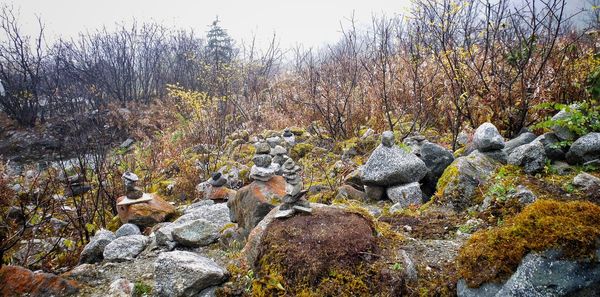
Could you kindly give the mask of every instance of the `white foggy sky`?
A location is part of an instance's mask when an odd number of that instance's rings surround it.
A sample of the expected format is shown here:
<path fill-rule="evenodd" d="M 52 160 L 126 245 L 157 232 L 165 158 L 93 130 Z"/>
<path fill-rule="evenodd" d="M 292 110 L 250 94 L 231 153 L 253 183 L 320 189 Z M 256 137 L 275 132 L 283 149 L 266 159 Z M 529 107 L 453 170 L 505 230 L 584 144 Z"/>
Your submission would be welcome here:
<path fill-rule="evenodd" d="M 154 20 L 167 26 L 181 28 L 193 28 L 198 34 L 204 34 L 208 26 L 218 15 L 222 25 L 238 43 L 241 39 L 249 40 L 254 32 L 258 40 L 265 42 L 270 39 L 275 31 L 282 47 L 287 48 L 299 43 L 309 46 L 317 46 L 334 41 L 340 36 L 340 21 L 347 25 L 345 19 L 351 16 L 354 10 L 355 18 L 361 23 L 366 24 L 370 22 L 372 14 L 385 14 L 389 16 L 402 13 L 410 0 L 387 1 L 383 0 L 354 0 L 350 1 L 304 0 L 289 1 L 283 0 L 237 0 L 192 1 L 188 0 L 66 0 L 0 0 L 12 3 L 15 8 L 20 8 L 20 17 L 23 29 L 27 32 L 35 32 L 35 15 L 39 15 L 46 26 L 48 39 L 52 39 L 56 36 L 74 37 L 80 32 L 100 28 L 104 25 L 110 28 L 115 22 L 130 21 L 134 18 L 139 22 Z"/>
<path fill-rule="evenodd" d="M 175 28 L 192 28 L 200 35 L 204 35 L 208 26 L 218 14 L 222 25 L 237 42 L 243 39 L 248 40 L 255 34 L 258 42 L 264 44 L 276 33 L 282 48 L 289 48 L 301 43 L 306 47 L 317 47 L 329 42 L 336 41 L 340 36 L 340 24 L 349 25 L 347 20 L 353 13 L 359 26 L 369 25 L 373 14 L 391 16 L 404 13 L 412 0 L 303 0 L 216 0 L 212 1 L 170 0 L 0 0 L 0 2 L 11 3 L 19 10 L 21 27 L 29 34 L 36 32 L 37 24 L 35 20 L 36 15 L 40 16 L 46 27 L 46 35 L 49 42 L 57 36 L 74 37 L 80 32 L 91 31 L 106 26 L 110 28 L 117 22 L 129 22 L 135 18 L 138 22 L 153 21 Z M 569 10 L 589 5 L 587 0 L 567 0 Z"/>

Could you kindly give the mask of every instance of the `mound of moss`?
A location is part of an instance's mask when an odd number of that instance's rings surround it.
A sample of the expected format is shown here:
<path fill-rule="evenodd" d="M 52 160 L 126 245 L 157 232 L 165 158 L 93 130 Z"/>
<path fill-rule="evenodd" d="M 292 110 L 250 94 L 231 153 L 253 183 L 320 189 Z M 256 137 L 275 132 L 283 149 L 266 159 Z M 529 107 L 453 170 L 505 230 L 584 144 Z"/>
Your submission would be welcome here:
<path fill-rule="evenodd" d="M 464 278 L 470 287 L 477 287 L 486 282 L 497 282 L 506 280 L 511 276 L 527 253 L 547 250 L 554 248 L 561 250 L 567 258 L 578 259 L 594 256 L 600 234 L 600 207 L 590 202 L 582 201 L 561 202 L 554 200 L 539 200 L 524 208 L 522 212 L 507 221 L 501 226 L 475 233 L 461 249 L 457 260 L 460 276 Z"/>

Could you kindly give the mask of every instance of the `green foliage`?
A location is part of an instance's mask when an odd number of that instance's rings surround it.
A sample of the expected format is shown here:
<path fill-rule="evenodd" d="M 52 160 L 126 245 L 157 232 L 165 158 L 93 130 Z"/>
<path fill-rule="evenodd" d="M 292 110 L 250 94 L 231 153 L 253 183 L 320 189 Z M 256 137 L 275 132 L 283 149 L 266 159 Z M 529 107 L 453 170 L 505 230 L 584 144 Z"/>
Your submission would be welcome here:
<path fill-rule="evenodd" d="M 591 132 L 600 132 L 600 106 L 596 100 L 590 100 L 569 105 L 547 102 L 549 103 L 543 103 L 536 106 L 537 109 L 549 109 L 553 111 L 558 111 L 565 110 L 566 116 L 560 119 L 555 119 L 549 118 L 533 127 L 538 128 L 564 127 L 578 136 L 582 136 Z M 556 144 L 559 147 L 564 147 L 570 145 L 572 141 L 563 141 Z"/>
<path fill-rule="evenodd" d="M 132 294 L 133 297 L 140 297 L 151 296 L 152 291 L 152 287 L 144 283 L 144 282 L 139 281 L 134 283 L 134 286 Z"/>

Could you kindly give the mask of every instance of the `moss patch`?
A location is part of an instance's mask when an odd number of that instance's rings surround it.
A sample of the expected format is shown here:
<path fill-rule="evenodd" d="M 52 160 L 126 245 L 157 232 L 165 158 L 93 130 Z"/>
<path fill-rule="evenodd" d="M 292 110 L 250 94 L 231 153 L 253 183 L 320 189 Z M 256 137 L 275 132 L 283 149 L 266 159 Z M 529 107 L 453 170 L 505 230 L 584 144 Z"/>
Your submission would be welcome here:
<path fill-rule="evenodd" d="M 486 282 L 505 280 L 515 271 L 523 257 L 528 253 L 534 251 L 542 251 L 552 248 L 562 248 L 567 257 L 577 258 L 593 255 L 596 248 L 596 241 L 600 236 L 600 207 L 592 203 L 583 201 L 561 202 L 553 200 L 539 200 L 524 208 L 522 212 L 511 219 L 507 220 L 502 226 L 475 233 L 461 249 L 457 261 L 461 277 L 465 279 L 470 287 L 476 287 Z"/>
<path fill-rule="evenodd" d="M 299 160 L 300 159 L 306 155 L 314 149 L 314 145 L 307 143 L 298 143 L 291 149 L 290 153 L 290 157 L 295 160 Z"/>

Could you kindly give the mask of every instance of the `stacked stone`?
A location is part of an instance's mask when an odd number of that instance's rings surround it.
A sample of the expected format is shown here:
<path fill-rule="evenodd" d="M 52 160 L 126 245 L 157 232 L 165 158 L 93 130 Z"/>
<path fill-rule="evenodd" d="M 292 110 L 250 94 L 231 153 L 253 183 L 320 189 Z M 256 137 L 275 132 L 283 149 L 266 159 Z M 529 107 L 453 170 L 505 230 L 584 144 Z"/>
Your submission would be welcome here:
<path fill-rule="evenodd" d="M 76 196 L 83 194 L 91 190 L 91 187 L 85 183 L 84 177 L 78 174 L 75 174 L 75 175 L 67 177 L 64 181 L 65 185 L 65 196 L 69 197 Z"/>
<path fill-rule="evenodd" d="M 135 185 L 139 181 L 139 177 L 135 174 L 131 172 L 127 172 L 123 174 L 122 178 L 126 190 L 126 194 L 124 199 L 116 205 L 128 205 L 140 203 L 145 202 L 152 200 L 152 197 L 149 195 L 144 195 L 143 191 Z"/>
<path fill-rule="evenodd" d="M 473 138 L 473 149 L 477 150 L 485 155 L 503 163 L 507 163 L 507 153 L 503 150 L 505 147 L 504 138 L 500 134 L 497 129 L 492 123 L 486 122 L 478 127 L 475 132 Z"/>
<path fill-rule="evenodd" d="M 286 181 L 286 194 L 283 198 L 283 204 L 280 206 L 279 211 L 276 215 L 276 218 L 282 218 L 291 216 L 297 211 L 308 213 L 311 213 L 310 203 L 305 199 L 303 197 L 306 192 L 302 192 L 303 186 L 300 174 L 301 168 L 295 164 L 295 162 L 290 158 L 288 158 L 283 165 L 283 176 Z"/>
<path fill-rule="evenodd" d="M 285 142 L 289 147 L 293 147 L 296 143 L 295 137 L 294 135 L 289 128 L 285 128 L 283 133 L 282 136 L 282 137 Z"/>
<path fill-rule="evenodd" d="M 289 157 L 287 155 L 287 150 L 283 147 L 279 145 L 276 146 L 270 150 L 270 154 L 272 157 L 272 165 L 274 166 L 276 175 L 282 175 L 282 169 L 281 169 L 283 165 Z"/>
<path fill-rule="evenodd" d="M 222 187 L 227 183 L 227 179 L 219 172 L 218 172 L 214 174 L 213 174 L 211 178 L 209 179 L 208 183 L 213 187 L 217 188 Z"/>
<path fill-rule="evenodd" d="M 250 179 L 254 180 L 266 182 L 270 180 L 276 172 L 277 168 L 272 163 L 273 158 L 270 154 L 271 150 L 271 146 L 266 142 L 255 142 L 255 155 L 253 158 L 254 165 L 252 167 L 250 171 Z"/>
<path fill-rule="evenodd" d="M 422 204 L 422 195 L 419 182 L 427 174 L 428 170 L 425 163 L 414 154 L 406 152 L 395 145 L 394 133 L 390 131 L 387 131 L 382 134 L 382 143 L 373 152 L 361 170 L 361 178 L 365 186 L 365 190 L 368 197 L 372 199 L 378 200 L 384 197 L 383 192 L 387 193 L 387 197 L 395 203 L 397 208 L 405 208 L 412 204 Z"/>

